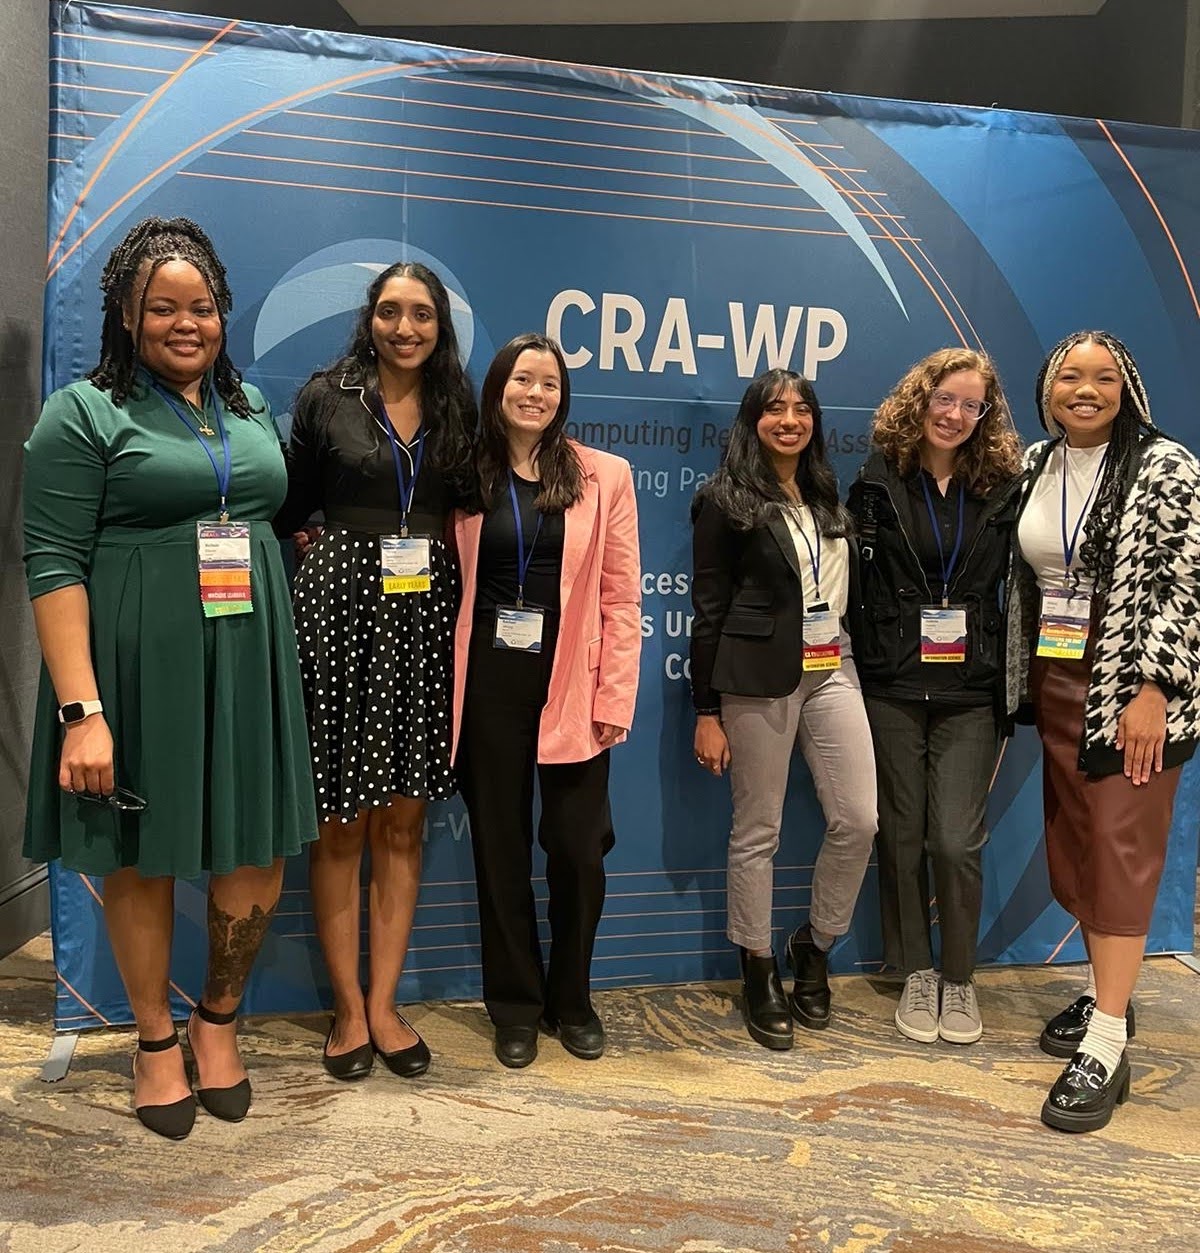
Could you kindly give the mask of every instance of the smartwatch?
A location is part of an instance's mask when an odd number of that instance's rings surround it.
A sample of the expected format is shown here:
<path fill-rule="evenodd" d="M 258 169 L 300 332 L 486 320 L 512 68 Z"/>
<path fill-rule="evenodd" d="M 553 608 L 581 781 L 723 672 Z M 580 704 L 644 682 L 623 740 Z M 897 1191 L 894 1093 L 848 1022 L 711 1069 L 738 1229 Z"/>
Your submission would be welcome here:
<path fill-rule="evenodd" d="M 67 702 L 58 709 L 58 718 L 61 724 L 70 726 L 81 722 L 90 715 L 102 712 L 103 706 L 99 700 Z"/>

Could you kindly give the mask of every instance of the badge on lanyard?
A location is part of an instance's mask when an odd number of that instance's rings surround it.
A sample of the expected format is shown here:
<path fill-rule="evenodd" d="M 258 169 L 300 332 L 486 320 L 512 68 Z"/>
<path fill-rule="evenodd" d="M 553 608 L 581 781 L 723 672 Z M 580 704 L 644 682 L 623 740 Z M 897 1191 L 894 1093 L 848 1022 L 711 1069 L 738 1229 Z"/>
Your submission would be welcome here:
<path fill-rule="evenodd" d="M 380 536 L 380 561 L 382 590 L 385 595 L 425 592 L 431 589 L 431 544 L 428 536 L 410 536 L 407 522 L 424 456 L 425 440 L 419 427 L 416 438 L 418 445 L 415 458 L 404 449 L 411 460 L 412 472 L 411 477 L 406 476 L 400 452 L 400 443 L 384 407 L 381 422 L 391 447 L 398 487 L 400 506 L 400 530 L 398 535 Z"/>
<path fill-rule="evenodd" d="M 151 384 L 205 451 L 216 475 L 219 495 L 219 514 L 217 520 L 197 522 L 197 556 L 200 599 L 205 617 L 219 617 L 252 612 L 250 532 L 249 524 L 230 522 L 227 501 L 231 478 L 232 462 L 229 437 L 225 423 L 222 403 L 210 381 L 206 376 L 205 387 L 214 409 L 216 432 L 207 425 L 207 411 L 202 409 L 200 426 L 193 425 L 191 406 L 188 413 L 180 409 L 171 393 L 152 378 Z M 204 434 L 220 434 L 222 461 L 219 466 L 215 454 Z"/>
<path fill-rule="evenodd" d="M 1071 585 L 1043 590 L 1036 656 L 1069 660 L 1084 660 L 1091 618 L 1091 594 Z M 1072 578 L 1071 570 L 1082 527 L 1101 479 L 1108 453 L 1106 449 L 1100 460 L 1092 486 L 1081 508 L 1070 537 L 1067 532 L 1067 488 L 1068 464 L 1064 440 L 1062 452 L 1061 532 L 1065 572 L 1069 582 Z"/>
<path fill-rule="evenodd" d="M 206 618 L 252 612 L 250 530 L 247 524 L 213 522 L 197 522 L 197 545 L 201 602 Z"/>
<path fill-rule="evenodd" d="M 957 528 L 955 541 L 948 560 L 943 546 L 941 530 L 929 488 L 926 473 L 922 470 L 920 477 L 932 533 L 937 547 L 942 583 L 941 605 L 921 605 L 920 610 L 920 659 L 922 663 L 961 664 L 966 661 L 967 637 L 967 612 L 965 606 L 951 606 L 948 597 L 950 586 L 961 550 L 964 534 L 965 486 L 959 482 Z"/>
<path fill-rule="evenodd" d="M 517 559 L 517 594 L 515 606 L 497 605 L 493 643 L 495 648 L 538 654 L 542 651 L 544 611 L 538 608 L 526 607 L 524 603 L 524 586 L 543 521 L 540 511 L 534 533 L 527 552 L 525 547 L 523 527 L 513 474 L 509 469 L 509 495 L 515 524 Z"/>
<path fill-rule="evenodd" d="M 802 671 L 807 672 L 835 670 L 841 668 L 841 626 L 839 618 L 820 597 L 820 575 L 822 539 L 814 517 L 816 536 L 815 550 L 800 522 L 800 517 L 796 516 L 796 529 L 808 550 L 814 586 L 819 602 L 804 607 L 802 626 Z"/>

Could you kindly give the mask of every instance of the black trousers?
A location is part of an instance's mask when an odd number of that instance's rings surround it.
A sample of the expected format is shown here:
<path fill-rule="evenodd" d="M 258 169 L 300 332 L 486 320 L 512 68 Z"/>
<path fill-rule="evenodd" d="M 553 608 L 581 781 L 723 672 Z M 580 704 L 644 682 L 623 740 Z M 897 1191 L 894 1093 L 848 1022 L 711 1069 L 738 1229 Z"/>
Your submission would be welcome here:
<path fill-rule="evenodd" d="M 547 694 L 554 651 L 556 620 L 549 614 L 543 655 L 526 655 L 492 647 L 493 618 L 479 615 L 472 632 L 458 769 L 470 822 L 479 904 L 484 1002 L 495 1025 L 534 1025 L 543 1015 L 551 1021 L 582 1025 L 591 1019 L 590 972 L 594 943 L 605 899 L 604 857 L 614 842 L 608 794 L 609 752 L 582 762 L 550 765 L 537 763 L 538 726 Z M 534 775 L 540 785 L 542 809 L 537 838 L 545 853 L 551 940 L 548 970 L 543 967 L 532 878 Z"/>
<path fill-rule="evenodd" d="M 929 875 L 928 862 L 932 864 L 941 939 L 941 971 L 947 981 L 963 983 L 974 974 L 982 898 L 981 852 L 987 838 L 985 818 L 988 793 L 999 750 L 999 732 L 993 707 L 958 708 L 867 696 L 865 702 L 874 746 L 878 787 L 879 825 L 876 839 L 885 963 L 906 975 L 932 967 Z"/>

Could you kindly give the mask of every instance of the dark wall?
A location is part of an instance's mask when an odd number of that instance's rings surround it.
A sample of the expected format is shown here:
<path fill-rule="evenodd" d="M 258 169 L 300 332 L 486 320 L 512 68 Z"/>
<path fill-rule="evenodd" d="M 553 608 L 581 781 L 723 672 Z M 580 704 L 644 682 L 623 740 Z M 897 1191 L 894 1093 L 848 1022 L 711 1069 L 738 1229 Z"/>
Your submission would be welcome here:
<path fill-rule="evenodd" d="M 45 221 L 47 70 L 47 6 L 44 0 L 5 0 L 0 6 L 0 70 L 7 106 L 0 139 L 0 254 L 6 271 L 0 289 L 0 396 L 5 414 L 0 430 L 0 809 L 0 955 L 12 949 L 45 927 L 48 917 L 44 867 L 36 867 L 20 858 L 28 751 L 38 658 L 21 562 L 20 491 L 21 448 L 39 408 L 43 284 L 46 249 Z"/>
<path fill-rule="evenodd" d="M 1179 126 L 1184 113 L 1183 96 L 1187 0 L 1109 0 L 1096 17 L 1030 19 L 628 26 L 410 26 L 356 28 L 335 0 L 226 0 L 187 6 L 197 12 L 329 29 L 353 30 L 498 52 L 865 95 L 987 106 L 995 103 L 1016 109 Z"/>

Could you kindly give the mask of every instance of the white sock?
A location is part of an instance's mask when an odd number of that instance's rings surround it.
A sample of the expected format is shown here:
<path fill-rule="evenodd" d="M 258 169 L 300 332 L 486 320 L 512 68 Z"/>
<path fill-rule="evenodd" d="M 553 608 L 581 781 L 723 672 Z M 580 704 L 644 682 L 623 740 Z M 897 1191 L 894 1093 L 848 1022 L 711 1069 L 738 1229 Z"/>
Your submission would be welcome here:
<path fill-rule="evenodd" d="M 1077 1051 L 1088 1054 L 1103 1064 L 1109 1076 L 1113 1074 L 1125 1048 L 1127 1038 L 1125 1018 L 1107 1015 L 1097 1009 L 1093 1011 L 1085 1034 Z"/>
<path fill-rule="evenodd" d="M 1089 961 L 1087 968 L 1087 984 L 1082 995 L 1094 999 L 1096 998 L 1096 989 L 1094 969 Z"/>

